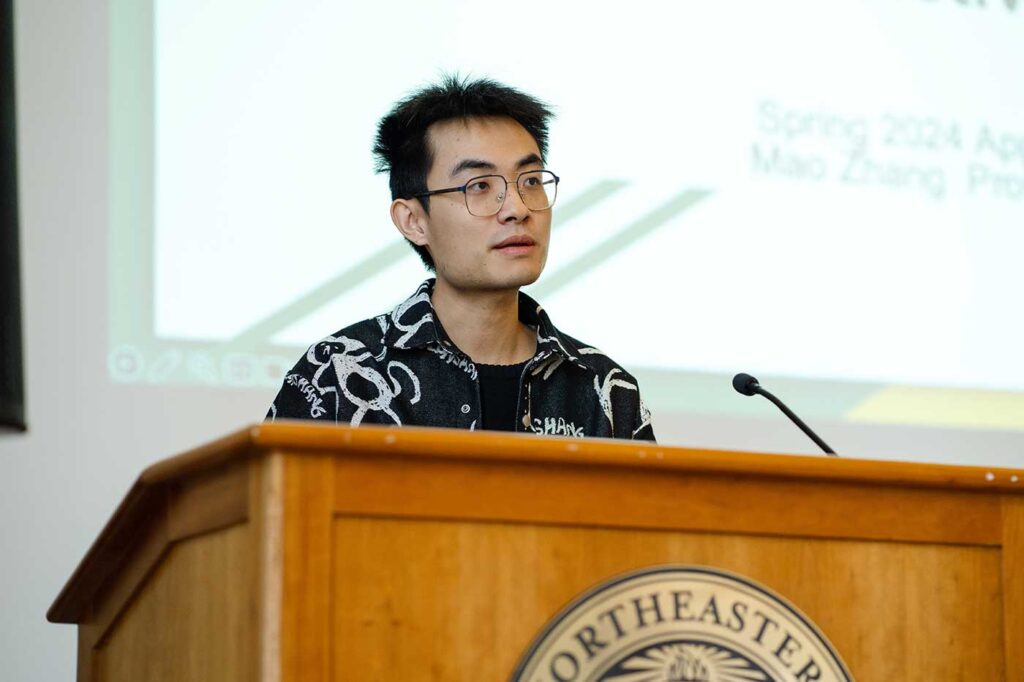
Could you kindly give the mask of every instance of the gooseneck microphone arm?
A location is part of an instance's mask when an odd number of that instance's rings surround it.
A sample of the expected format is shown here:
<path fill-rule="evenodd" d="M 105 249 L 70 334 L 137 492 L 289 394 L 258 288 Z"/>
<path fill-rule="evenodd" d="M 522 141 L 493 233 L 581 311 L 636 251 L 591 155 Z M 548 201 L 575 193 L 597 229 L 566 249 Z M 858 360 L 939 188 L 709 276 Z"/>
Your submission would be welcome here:
<path fill-rule="evenodd" d="M 760 385 L 757 379 L 748 374 L 740 373 L 733 378 L 733 386 L 736 391 L 746 396 L 761 395 L 773 403 L 797 426 L 827 454 L 833 456 L 838 456 L 832 448 L 826 443 L 780 400 Z"/>

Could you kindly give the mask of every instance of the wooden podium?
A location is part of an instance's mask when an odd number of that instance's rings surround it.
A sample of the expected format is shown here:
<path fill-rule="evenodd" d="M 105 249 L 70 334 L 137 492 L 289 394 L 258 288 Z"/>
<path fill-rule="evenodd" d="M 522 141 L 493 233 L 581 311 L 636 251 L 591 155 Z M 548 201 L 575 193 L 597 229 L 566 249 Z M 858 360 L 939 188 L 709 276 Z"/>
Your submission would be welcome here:
<path fill-rule="evenodd" d="M 447 430 L 327 427 L 285 422 L 255 426 L 145 470 L 47 613 L 50 621 L 78 624 L 78 680 L 91 682 L 148 681 L 505 680 L 538 632 L 575 595 L 617 573 L 658 564 L 696 564 L 746 575 L 783 595 L 820 626 L 858 680 L 1024 680 L 1024 471 L 708 451 L 599 440 L 575 440 Z"/>

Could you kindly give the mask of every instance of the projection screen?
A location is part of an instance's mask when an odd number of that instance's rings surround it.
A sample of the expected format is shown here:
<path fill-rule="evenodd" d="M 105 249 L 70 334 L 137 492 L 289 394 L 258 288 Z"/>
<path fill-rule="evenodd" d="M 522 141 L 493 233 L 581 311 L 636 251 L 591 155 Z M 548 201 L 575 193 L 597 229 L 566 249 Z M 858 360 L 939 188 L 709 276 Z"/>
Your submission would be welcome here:
<path fill-rule="evenodd" d="M 1024 9 L 1009 1 L 975 5 L 935 0 L 779 0 L 769 3 L 665 3 L 646 0 L 611 6 L 579 1 L 481 7 L 479 3 L 192 0 L 112 0 L 110 298 L 109 375 L 118 382 L 275 387 L 306 345 L 344 326 L 390 309 L 428 275 L 389 222 L 387 178 L 373 174 L 370 148 L 376 121 L 402 94 L 447 72 L 493 77 L 535 94 L 556 107 L 548 166 L 562 177 L 548 266 L 530 289 L 558 325 L 634 370 L 655 413 L 743 414 L 751 404 L 731 391 L 729 376 L 750 371 L 811 405 L 806 416 L 857 422 L 1024 429 L 1024 320 L 1020 312 L 1024 278 L 1024 90 L 1016 86 L 1024 50 Z"/>

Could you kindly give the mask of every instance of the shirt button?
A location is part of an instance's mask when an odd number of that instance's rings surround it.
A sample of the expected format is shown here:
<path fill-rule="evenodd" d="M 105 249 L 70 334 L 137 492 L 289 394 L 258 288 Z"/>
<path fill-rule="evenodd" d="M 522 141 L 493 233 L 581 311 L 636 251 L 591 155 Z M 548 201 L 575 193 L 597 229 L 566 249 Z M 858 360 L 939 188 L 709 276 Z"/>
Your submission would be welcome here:
<path fill-rule="evenodd" d="M 470 410 L 471 410 L 470 405 L 466 404 L 463 404 L 461 408 L 462 413 L 465 414 L 469 414 Z"/>

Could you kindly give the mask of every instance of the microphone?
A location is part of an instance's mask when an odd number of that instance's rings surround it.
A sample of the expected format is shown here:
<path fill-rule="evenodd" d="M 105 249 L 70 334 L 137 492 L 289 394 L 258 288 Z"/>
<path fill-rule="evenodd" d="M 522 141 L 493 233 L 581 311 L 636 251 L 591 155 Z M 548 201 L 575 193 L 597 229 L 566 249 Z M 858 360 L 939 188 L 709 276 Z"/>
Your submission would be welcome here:
<path fill-rule="evenodd" d="M 838 456 L 833 449 L 811 430 L 803 421 L 775 396 L 761 386 L 756 378 L 746 373 L 739 373 L 734 376 L 732 383 L 735 390 L 743 395 L 750 396 L 757 394 L 762 395 L 774 404 L 795 424 L 827 454 L 833 456 Z"/>

